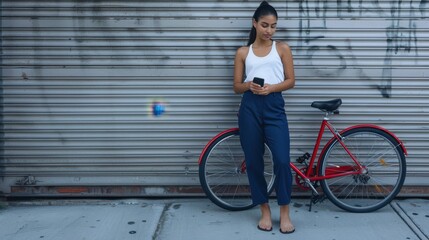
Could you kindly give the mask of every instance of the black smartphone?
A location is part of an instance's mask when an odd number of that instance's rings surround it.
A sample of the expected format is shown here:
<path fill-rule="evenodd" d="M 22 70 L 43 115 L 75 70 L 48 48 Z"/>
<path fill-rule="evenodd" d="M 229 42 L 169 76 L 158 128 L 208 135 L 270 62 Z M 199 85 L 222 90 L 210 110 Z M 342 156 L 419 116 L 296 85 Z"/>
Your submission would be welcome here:
<path fill-rule="evenodd" d="M 255 77 L 253 80 L 254 83 L 259 84 L 262 88 L 264 85 L 264 79 L 262 78 Z"/>

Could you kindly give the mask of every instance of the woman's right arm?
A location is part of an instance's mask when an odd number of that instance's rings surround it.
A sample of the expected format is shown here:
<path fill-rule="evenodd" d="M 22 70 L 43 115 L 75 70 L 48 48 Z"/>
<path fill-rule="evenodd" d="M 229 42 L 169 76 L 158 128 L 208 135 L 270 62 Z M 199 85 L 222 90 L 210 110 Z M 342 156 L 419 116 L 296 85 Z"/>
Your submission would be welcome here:
<path fill-rule="evenodd" d="M 243 74 L 244 76 L 245 64 L 245 59 L 247 55 L 248 49 L 248 47 L 242 47 L 237 50 L 234 63 L 234 81 L 233 88 L 235 93 L 240 94 L 245 92 L 249 90 L 251 82 L 242 82 L 244 81 Z"/>

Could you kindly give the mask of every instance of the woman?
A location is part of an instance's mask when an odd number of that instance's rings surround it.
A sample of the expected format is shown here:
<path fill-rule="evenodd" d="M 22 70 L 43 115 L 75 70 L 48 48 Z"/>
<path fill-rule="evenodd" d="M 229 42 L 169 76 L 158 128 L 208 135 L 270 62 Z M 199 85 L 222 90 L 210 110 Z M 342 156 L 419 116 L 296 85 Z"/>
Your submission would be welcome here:
<path fill-rule="evenodd" d="M 272 151 L 276 179 L 275 186 L 278 204 L 280 208 L 280 233 L 291 233 L 295 231 L 289 215 L 289 205 L 291 197 L 292 176 L 290 166 L 290 142 L 288 124 L 284 108 L 284 100 L 281 92 L 293 88 L 295 84 L 293 59 L 290 47 L 285 43 L 271 40 L 276 30 L 278 17 L 275 9 L 264 0 L 255 11 L 252 22 L 253 25 L 247 46 L 239 48 L 236 53 L 234 71 L 234 92 L 243 95 L 239 113 L 239 123 L 241 144 L 245 155 L 247 169 L 253 204 L 260 205 L 261 217 L 257 226 L 260 231 L 272 231 L 272 223 L 270 207 L 268 201 L 267 184 L 263 175 L 264 167 L 263 158 L 265 141 Z M 253 82 L 253 78 L 263 78 L 265 83 L 261 86 Z"/>

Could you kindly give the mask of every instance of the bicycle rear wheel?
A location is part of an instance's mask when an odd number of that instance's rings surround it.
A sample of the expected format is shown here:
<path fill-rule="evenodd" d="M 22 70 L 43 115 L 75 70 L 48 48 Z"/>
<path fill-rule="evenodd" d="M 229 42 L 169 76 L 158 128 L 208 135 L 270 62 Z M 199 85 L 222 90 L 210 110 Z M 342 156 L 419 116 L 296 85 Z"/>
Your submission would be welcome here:
<path fill-rule="evenodd" d="M 322 188 L 329 200 L 342 209 L 352 212 L 369 212 L 377 210 L 388 204 L 399 192 L 404 182 L 406 174 L 406 164 L 404 152 L 396 139 L 384 131 L 376 128 L 365 127 L 348 130 L 342 134 L 343 142 L 360 163 L 365 169 L 363 173 L 322 180 L 321 183 Z M 319 175 L 326 176 L 333 174 L 339 174 L 354 171 L 357 166 L 341 145 L 338 140 L 331 141 L 322 154 L 321 162 L 319 165 Z"/>
<path fill-rule="evenodd" d="M 244 155 L 240 143 L 239 129 L 232 131 L 227 131 L 215 137 L 202 154 L 199 170 L 199 176 L 201 185 L 208 198 L 214 203 L 220 207 L 229 210 L 234 211 L 250 209 L 254 206 L 251 199 L 247 173 L 245 163 Z M 265 145 L 264 164 L 265 167 L 264 172 L 268 186 L 267 190 L 270 194 L 273 189 L 275 177 L 273 173 L 273 165 L 271 152 L 267 145 Z"/>

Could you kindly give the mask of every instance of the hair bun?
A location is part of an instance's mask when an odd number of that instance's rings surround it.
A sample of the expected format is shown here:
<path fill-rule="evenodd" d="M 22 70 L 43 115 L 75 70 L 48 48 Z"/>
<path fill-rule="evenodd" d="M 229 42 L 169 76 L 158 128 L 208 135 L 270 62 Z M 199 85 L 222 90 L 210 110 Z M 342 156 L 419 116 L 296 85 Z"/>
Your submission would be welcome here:
<path fill-rule="evenodd" d="M 262 1 L 260 5 L 260 7 L 264 6 L 268 6 L 270 4 L 266 1 Z"/>

